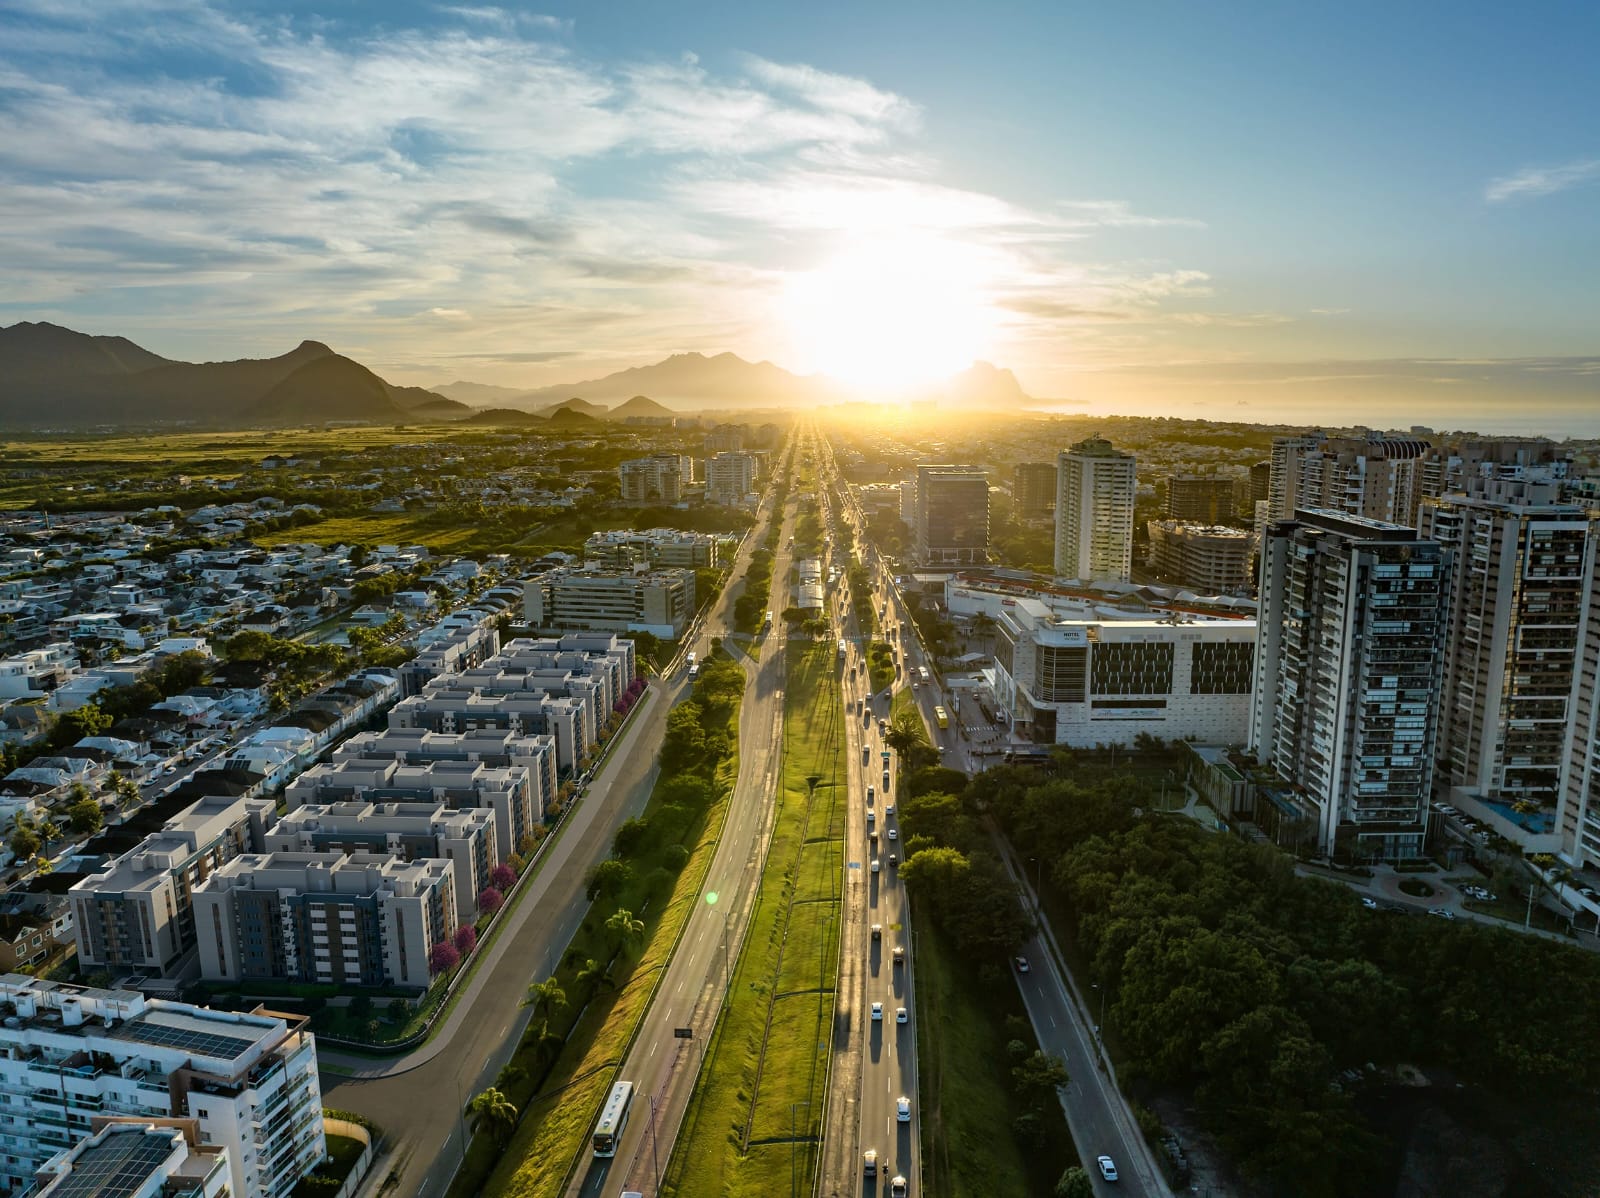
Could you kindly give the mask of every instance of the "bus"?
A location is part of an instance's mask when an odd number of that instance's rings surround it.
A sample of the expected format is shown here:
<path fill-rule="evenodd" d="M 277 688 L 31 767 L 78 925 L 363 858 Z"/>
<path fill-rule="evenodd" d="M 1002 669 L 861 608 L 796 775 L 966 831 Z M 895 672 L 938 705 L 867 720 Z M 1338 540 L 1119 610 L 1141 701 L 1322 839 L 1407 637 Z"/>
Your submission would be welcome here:
<path fill-rule="evenodd" d="M 630 1111 L 634 1087 L 631 1081 L 621 1080 L 613 1086 L 602 1110 L 593 1135 L 593 1155 L 598 1158 L 610 1158 L 614 1156 Z"/>
<path fill-rule="evenodd" d="M 935 706 L 934 711 L 935 721 L 939 729 L 948 729 L 949 725 L 949 717 L 946 709 L 942 706 Z"/>
<path fill-rule="evenodd" d="M 915 667 L 915 672 L 921 683 L 925 684 L 930 681 L 930 675 L 928 669 L 924 666 Z"/>
<path fill-rule="evenodd" d="M 837 641 L 837 649 L 838 661 L 842 663 L 846 660 L 847 654 L 847 641 L 842 638 Z"/>

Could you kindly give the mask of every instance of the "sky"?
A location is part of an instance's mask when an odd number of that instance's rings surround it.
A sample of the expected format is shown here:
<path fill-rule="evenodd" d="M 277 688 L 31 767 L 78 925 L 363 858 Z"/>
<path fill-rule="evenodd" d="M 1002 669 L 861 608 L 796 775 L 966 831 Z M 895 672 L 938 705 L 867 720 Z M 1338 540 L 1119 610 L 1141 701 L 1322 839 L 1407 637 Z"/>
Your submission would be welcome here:
<path fill-rule="evenodd" d="M 1030 394 L 1074 410 L 1596 433 L 1600 420 L 1600 4 L 1180 3 L 639 3 L 617 0 L 524 7 L 358 0 L 276 4 L 190 0 L 0 0 L 0 324 L 37 319 L 128 337 L 170 358 L 209 359 L 282 354 L 305 337 L 325 341 L 399 383 L 463 380 L 528 387 L 589 377 L 689 350 L 737 353 L 895 394 L 983 359 L 1012 369 Z"/>

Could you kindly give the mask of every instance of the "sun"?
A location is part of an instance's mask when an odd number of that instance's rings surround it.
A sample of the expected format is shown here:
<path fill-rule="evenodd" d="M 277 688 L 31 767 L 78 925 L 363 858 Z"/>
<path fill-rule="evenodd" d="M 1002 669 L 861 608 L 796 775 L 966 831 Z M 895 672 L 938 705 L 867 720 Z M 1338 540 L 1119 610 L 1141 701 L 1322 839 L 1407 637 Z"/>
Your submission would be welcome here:
<path fill-rule="evenodd" d="M 993 323 L 986 297 L 986 272 L 980 255 L 940 237 L 887 237 L 859 241 L 818 268 L 790 275 L 783 292 L 781 316 L 798 367 L 805 373 L 820 372 L 850 386 L 877 393 L 894 393 L 948 378 L 987 354 Z"/>

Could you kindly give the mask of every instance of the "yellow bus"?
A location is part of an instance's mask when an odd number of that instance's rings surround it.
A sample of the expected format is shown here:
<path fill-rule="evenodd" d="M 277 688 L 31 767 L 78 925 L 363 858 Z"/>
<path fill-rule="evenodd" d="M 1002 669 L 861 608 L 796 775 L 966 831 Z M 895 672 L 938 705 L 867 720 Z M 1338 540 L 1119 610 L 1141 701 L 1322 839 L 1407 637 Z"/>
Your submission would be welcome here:
<path fill-rule="evenodd" d="M 935 706 L 934 711 L 935 721 L 939 729 L 948 729 L 949 725 L 949 717 L 947 711 L 943 706 Z"/>

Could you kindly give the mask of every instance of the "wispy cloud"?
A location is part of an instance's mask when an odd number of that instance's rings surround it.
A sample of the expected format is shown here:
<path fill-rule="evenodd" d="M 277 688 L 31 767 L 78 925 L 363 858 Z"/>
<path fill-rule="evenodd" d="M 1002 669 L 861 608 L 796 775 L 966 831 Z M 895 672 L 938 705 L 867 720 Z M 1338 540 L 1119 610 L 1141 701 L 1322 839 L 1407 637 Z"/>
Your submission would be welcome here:
<path fill-rule="evenodd" d="M 1493 204 L 1521 198 L 1537 198 L 1600 180 L 1600 158 L 1588 158 L 1550 167 L 1525 168 L 1514 173 L 1491 181 L 1485 189 L 1485 199 Z"/>

